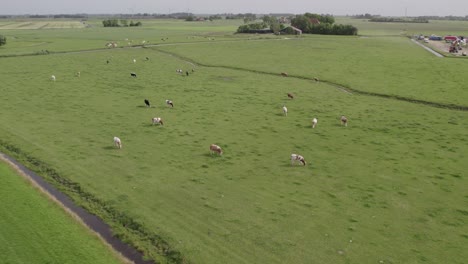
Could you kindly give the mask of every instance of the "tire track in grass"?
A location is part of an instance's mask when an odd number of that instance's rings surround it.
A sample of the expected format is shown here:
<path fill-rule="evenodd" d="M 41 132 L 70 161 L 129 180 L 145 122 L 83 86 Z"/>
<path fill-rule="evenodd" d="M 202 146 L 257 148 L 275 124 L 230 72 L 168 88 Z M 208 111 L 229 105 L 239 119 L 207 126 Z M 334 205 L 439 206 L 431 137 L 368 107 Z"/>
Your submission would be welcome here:
<path fill-rule="evenodd" d="M 451 104 L 440 103 L 405 97 L 397 95 L 393 95 L 364 91 L 342 85 L 341 84 L 326 80 L 319 80 L 319 82 L 327 84 L 336 88 L 344 92 L 351 94 L 356 94 L 368 96 L 378 97 L 386 99 L 402 101 L 410 103 L 418 104 L 436 108 L 439 108 L 457 111 L 468 111 L 468 106 L 463 105 Z M 170 52 L 159 49 L 153 46 L 152 49 L 159 52 L 169 55 L 184 61 L 193 65 L 197 65 L 205 67 L 217 68 L 221 68 L 241 71 L 275 76 L 280 77 L 280 73 L 275 73 L 257 70 L 238 67 L 233 66 L 217 65 L 204 64 L 197 62 L 192 59 Z M 306 80 L 311 81 L 317 81 L 313 78 L 304 76 L 294 75 L 289 74 L 287 78 L 293 78 Z"/>

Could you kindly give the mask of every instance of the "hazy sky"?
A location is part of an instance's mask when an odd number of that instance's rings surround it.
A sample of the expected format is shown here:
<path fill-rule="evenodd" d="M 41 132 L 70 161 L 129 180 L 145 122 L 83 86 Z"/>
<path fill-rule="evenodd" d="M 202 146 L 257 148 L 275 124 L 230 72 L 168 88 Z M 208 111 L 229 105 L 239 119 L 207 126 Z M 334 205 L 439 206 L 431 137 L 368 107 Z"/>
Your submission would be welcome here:
<path fill-rule="evenodd" d="M 0 7 L 0 14 L 56 14 L 88 13 L 92 14 L 101 13 L 160 13 L 189 12 L 197 14 L 218 13 L 288 13 L 298 14 L 307 12 L 324 14 L 345 15 L 361 14 L 365 13 L 378 14 L 386 16 L 404 16 L 407 9 L 407 16 L 435 15 L 442 16 L 450 15 L 463 16 L 468 15 L 468 0 L 437 1 L 433 0 L 320 0 L 292 0 L 288 1 L 270 0 L 169 0 L 1 0 Z"/>

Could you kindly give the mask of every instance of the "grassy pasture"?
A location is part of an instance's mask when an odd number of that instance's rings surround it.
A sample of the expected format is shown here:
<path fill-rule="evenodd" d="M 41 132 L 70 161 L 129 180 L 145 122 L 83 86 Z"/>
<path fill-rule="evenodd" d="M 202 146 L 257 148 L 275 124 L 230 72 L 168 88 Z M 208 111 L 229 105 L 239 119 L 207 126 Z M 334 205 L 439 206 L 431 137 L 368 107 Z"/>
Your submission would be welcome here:
<path fill-rule="evenodd" d="M 96 49 L 100 49 L 105 48 L 105 44 L 110 41 L 117 42 L 119 47 L 134 45 L 141 45 L 143 40 L 150 44 L 161 44 L 187 42 L 199 42 L 214 41 L 208 39 L 213 39 L 220 40 L 233 38 L 232 34 L 237 28 L 241 21 L 223 21 L 192 23 L 177 21 L 179 20 L 143 20 L 143 27 L 109 28 L 102 27 L 102 20 L 96 20 L 86 21 L 93 27 L 89 28 L 82 28 L 66 29 L 54 28 L 26 29 L 26 26 L 21 29 L 12 29 L 19 26 L 28 24 L 33 25 L 44 24 L 51 25 L 64 22 L 36 20 L 18 22 L 10 20 L 0 20 L 0 34 L 7 36 L 8 40 L 8 45 L 0 47 L 0 55 L 13 55 L 38 53 L 45 49 L 51 52 L 57 52 Z M 241 39 L 246 36 L 240 36 Z"/>
<path fill-rule="evenodd" d="M 468 36 L 468 21 L 456 21 L 434 20 L 430 20 L 429 23 L 392 23 L 370 22 L 364 19 L 355 19 L 344 17 L 337 17 L 335 22 L 343 24 L 351 24 L 357 27 L 360 35 L 381 36 L 393 36 L 406 35 L 411 36 L 417 34 L 417 35 L 421 34 L 430 36 L 432 34 L 444 36 L 447 35 Z"/>
<path fill-rule="evenodd" d="M 86 26 L 79 21 L 41 21 L 27 20 L 25 21 L 18 21 L 6 23 L 0 23 L 0 30 L 18 30 L 18 29 L 22 30 L 51 29 L 58 29 L 56 28 L 64 29 L 62 28 L 69 29 L 76 29 L 83 28 Z"/>
<path fill-rule="evenodd" d="M 403 37 L 381 37 L 377 38 L 313 36 L 299 39 L 294 38 L 275 41 L 262 40 L 225 43 L 196 44 L 185 46 L 166 46 L 157 48 L 167 51 L 192 59 L 197 62 L 207 65 L 233 67 L 274 73 L 287 72 L 291 75 L 306 77 L 310 78 L 315 77 L 358 90 L 390 95 L 397 95 L 409 98 L 442 103 L 468 106 L 468 93 L 465 72 L 468 66 L 468 60 L 456 59 L 438 58 Z"/>
<path fill-rule="evenodd" d="M 2 69 L 0 138 L 45 161 L 63 175 L 132 217 L 161 236 L 193 263 L 379 263 L 462 263 L 468 256 L 463 246 L 467 239 L 466 155 L 468 151 L 466 136 L 468 113 L 434 108 L 409 103 L 349 94 L 323 83 L 213 67 L 195 67 L 195 73 L 188 77 L 176 75 L 175 68 L 192 69 L 190 64 L 153 49 L 129 49 L 98 52 L 0 59 Z M 312 68 L 315 61 L 328 65 L 330 73 L 343 62 L 332 55 L 341 51 L 335 42 L 342 44 L 349 39 L 317 37 L 302 41 L 249 42 L 245 45 L 233 44 L 188 45 L 164 48 L 209 64 L 240 66 L 270 72 L 288 71 L 292 75 L 298 64 Z M 310 63 L 294 50 L 313 40 L 331 43 L 329 63 L 319 56 Z M 306 167 L 290 167 L 289 156 L 293 152 L 303 155 L 309 163 Z M 215 142 L 225 149 L 223 157 L 209 156 L 208 145 Z M 157 115 L 166 120 L 164 127 L 152 126 L 149 120 Z M 112 136 L 119 136 L 123 142 L 123 150 L 112 148 Z M 431 57 L 415 48 L 413 58 L 430 61 Z M 349 128 L 339 126 L 339 118 L 343 113 L 350 118 Z M 149 109 L 143 106 L 143 98 L 148 98 L 155 106 Z M 164 99 L 173 99 L 175 109 L 164 106 Z M 282 104 L 289 106 L 288 118 L 281 115 Z M 318 127 L 312 131 L 310 121 L 318 116 Z M 412 77 L 423 81 L 425 76 L 418 70 Z M 391 76 L 398 67 L 396 60 L 387 73 Z M 287 91 L 296 94 L 296 100 L 287 100 Z M 409 49 L 400 39 L 388 39 Z M 138 73 L 138 79 L 129 78 L 130 71 Z M 446 92 L 451 102 L 456 100 L 451 91 Z M 58 77 L 55 83 L 48 79 L 51 73 Z M 280 53 L 287 48 L 290 59 Z M 72 76 L 81 70 L 81 78 Z M 373 71 L 365 76 L 373 80 Z M 111 58 L 111 64 L 105 65 L 106 58 Z M 151 61 L 141 61 L 147 55 Z M 274 53 L 277 60 L 269 59 Z M 137 57 L 136 65 L 130 62 Z"/>
<path fill-rule="evenodd" d="M 123 263 L 102 244 L 100 240 L 60 209 L 51 201 L 46 198 L 19 176 L 8 166 L 0 161 L 0 174 L 2 181 L 0 188 L 2 199 L 0 206 L 0 245 L 2 258 L 1 263 L 101 263 Z"/>

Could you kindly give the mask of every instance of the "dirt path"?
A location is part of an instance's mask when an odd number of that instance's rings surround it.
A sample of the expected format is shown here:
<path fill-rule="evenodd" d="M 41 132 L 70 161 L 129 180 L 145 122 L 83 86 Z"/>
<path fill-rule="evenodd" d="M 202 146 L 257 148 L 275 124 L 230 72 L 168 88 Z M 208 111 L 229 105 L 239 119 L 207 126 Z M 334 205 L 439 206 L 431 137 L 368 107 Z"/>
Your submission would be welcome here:
<path fill-rule="evenodd" d="M 439 57 L 443 58 L 444 56 L 441 54 L 426 46 L 413 39 L 410 40 L 412 41 L 418 45 L 422 47 L 436 56 Z"/>
<path fill-rule="evenodd" d="M 19 163 L 19 162 L 5 154 L 0 152 L 0 160 L 5 162 L 8 164 L 22 176 L 31 182 L 35 186 L 37 187 L 66 211 L 73 217 L 90 229 L 100 237 L 103 242 L 108 245 L 119 254 L 120 254 L 124 262 L 128 263 L 143 264 L 154 264 L 154 261 L 147 261 L 143 259 L 143 255 L 135 249 L 113 236 L 111 228 L 98 217 L 89 213 L 84 209 L 74 204 L 70 198 L 45 181 L 39 176 Z"/>

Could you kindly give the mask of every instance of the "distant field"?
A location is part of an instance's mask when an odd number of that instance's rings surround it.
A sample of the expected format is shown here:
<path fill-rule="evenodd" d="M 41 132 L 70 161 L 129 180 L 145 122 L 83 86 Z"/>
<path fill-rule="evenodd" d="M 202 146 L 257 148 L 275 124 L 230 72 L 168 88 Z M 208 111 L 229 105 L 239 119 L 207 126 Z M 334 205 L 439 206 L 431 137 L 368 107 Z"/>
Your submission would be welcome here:
<path fill-rule="evenodd" d="M 365 37 L 307 36 L 306 38 L 274 41 L 251 41 L 171 46 L 157 47 L 162 50 L 176 53 L 207 65 L 233 67 L 274 73 L 287 72 L 291 75 L 313 78 L 313 77 L 339 84 L 358 90 L 390 95 L 397 95 L 409 98 L 449 104 L 456 104 L 468 106 L 465 73 L 468 61 L 463 59 L 457 60 L 436 57 L 404 37 Z"/>
<path fill-rule="evenodd" d="M 468 238 L 466 157 L 468 152 L 468 112 L 438 108 L 417 103 L 359 95 L 329 84 L 323 80 L 359 90 L 450 104 L 467 104 L 465 69 L 467 60 L 435 57 L 400 35 L 382 37 L 376 28 L 376 37 L 292 36 L 232 35 L 237 22 L 218 22 L 220 27 L 172 21 L 149 21 L 140 29 L 106 29 L 98 26 L 77 30 L 7 31 L 18 40 L 45 42 L 47 49 L 65 51 L 97 47 L 108 40 L 140 42 L 145 39 L 163 46 L 0 58 L 0 106 L 0 149 L 18 155 L 21 160 L 37 169 L 38 160 L 45 163 L 60 176 L 104 202 L 104 208 L 91 207 L 92 211 L 102 216 L 115 227 L 118 235 L 160 262 L 189 263 L 435 263 L 464 263 L 468 256 L 464 246 Z M 120 225 L 105 213 L 106 208 L 112 208 L 132 218 Z M 21 47 L 13 45 L 0 48 L 0 54 L 34 51 L 36 47 Z M 289 165 L 291 152 L 303 155 L 308 163 L 306 167 Z M 212 142 L 224 148 L 223 157 L 210 156 L 208 147 Z M 123 148 L 119 151 L 111 145 L 114 135 L 122 138 Z M 88 206 L 90 199 L 77 196 L 79 192 L 68 191 L 78 202 Z M 151 117 L 163 117 L 165 126 L 151 126 Z M 155 242 L 166 241 L 172 255 L 157 247 Z M 342 114 L 349 118 L 349 127 L 342 127 L 338 120 Z M 135 236 L 139 227 L 150 236 L 139 240 Z M 176 69 L 188 70 L 191 76 L 177 75 Z M 311 129 L 311 119 L 318 117 L 318 128 Z M 290 109 L 287 118 L 280 111 L 284 104 Z M 174 101 L 174 109 L 165 105 L 166 98 Z M 150 99 L 151 109 L 144 106 L 143 99 Z M 287 92 L 295 95 L 294 101 L 286 97 Z M 288 72 L 290 77 L 281 77 L 279 72 Z M 49 79 L 52 74 L 58 79 L 54 82 Z M 318 76 L 319 82 L 308 80 Z M 129 77 L 134 71 L 139 77 Z"/>
<path fill-rule="evenodd" d="M 355 19 L 344 17 L 337 17 L 335 22 L 345 24 L 351 24 L 357 27 L 360 35 L 382 36 L 383 35 L 391 36 L 406 35 L 411 36 L 417 34 L 417 35 L 421 34 L 430 36 L 432 34 L 444 36 L 445 35 L 455 35 L 468 36 L 468 21 L 454 21 L 434 20 L 430 20 L 429 23 L 392 23 L 370 22 L 366 19 Z"/>
<path fill-rule="evenodd" d="M 20 22 L 0 23 L 0 30 L 23 29 L 59 29 L 57 28 L 64 29 L 73 29 L 84 28 L 86 25 L 79 21 L 18 21 Z"/>
<path fill-rule="evenodd" d="M 41 194 L 8 166 L 0 161 L 0 173 L 2 181 L 0 185 L 0 191 L 2 198 L 0 205 L 0 233 L 1 263 L 100 263 L 104 264 L 111 263 L 122 263 L 100 240 L 79 224 L 45 196 Z"/>
<path fill-rule="evenodd" d="M 234 33 L 241 22 L 238 20 L 231 21 L 199 22 L 185 22 L 178 20 L 142 20 L 144 26 L 140 27 L 112 28 L 104 28 L 102 25 L 102 20 L 93 20 L 85 22 L 92 26 L 89 28 L 56 28 L 53 30 L 45 30 L 45 28 L 36 28 L 39 24 L 43 25 L 69 23 L 65 21 L 49 22 L 40 20 L 25 21 L 19 22 L 8 20 L 0 20 L 0 33 L 8 38 L 8 46 L 4 46 L 0 47 L 0 55 L 14 55 L 23 54 L 40 53 L 46 50 L 50 52 L 57 52 L 105 48 L 105 44 L 111 41 L 117 43 L 119 47 L 125 47 L 133 45 L 141 45 L 144 41 L 148 44 L 159 44 L 193 42 L 202 42 L 227 39 L 232 39 Z M 242 39 L 247 36 L 237 36 Z M 21 29 L 16 27 L 21 25 L 23 26 Z M 77 21 L 71 21 L 74 23 L 81 23 Z"/>

